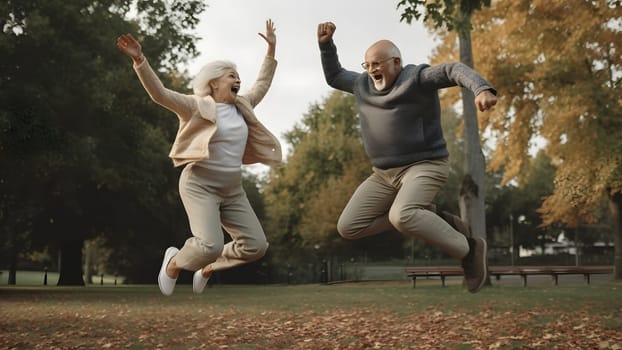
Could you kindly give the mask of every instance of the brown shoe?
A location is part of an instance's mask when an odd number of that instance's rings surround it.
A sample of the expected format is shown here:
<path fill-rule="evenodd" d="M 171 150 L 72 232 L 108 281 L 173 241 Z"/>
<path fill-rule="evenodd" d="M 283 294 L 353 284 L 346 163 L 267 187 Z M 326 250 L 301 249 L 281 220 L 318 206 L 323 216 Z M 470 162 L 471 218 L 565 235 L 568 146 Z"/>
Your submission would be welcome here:
<path fill-rule="evenodd" d="M 470 293 L 477 293 L 485 283 L 487 275 L 487 260 L 486 256 L 487 250 L 487 243 L 483 238 L 477 237 L 479 238 L 467 238 L 470 249 L 468 253 L 462 260 L 461 266 L 463 267 L 465 283 Z"/>

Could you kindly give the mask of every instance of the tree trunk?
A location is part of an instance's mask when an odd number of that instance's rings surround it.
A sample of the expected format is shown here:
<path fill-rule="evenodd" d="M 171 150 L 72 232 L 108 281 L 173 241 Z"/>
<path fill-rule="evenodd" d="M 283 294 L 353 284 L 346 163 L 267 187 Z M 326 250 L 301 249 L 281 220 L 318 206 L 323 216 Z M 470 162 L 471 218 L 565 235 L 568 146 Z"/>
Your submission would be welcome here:
<path fill-rule="evenodd" d="M 472 236 L 486 238 L 485 201 L 485 162 L 480 142 L 477 114 L 473 93 L 468 89 L 462 87 L 462 101 L 464 117 L 465 161 L 465 175 L 460 193 L 460 210 L 462 219 L 469 225 Z M 459 36 L 460 58 L 461 62 L 472 68 L 473 64 L 471 41 L 469 30 L 459 30 Z M 462 20 L 464 24 L 470 23 L 470 15 L 464 14 Z"/>
<path fill-rule="evenodd" d="M 609 189 L 608 193 L 610 214 L 614 244 L 614 280 L 618 281 L 622 281 L 622 192 L 618 192 L 613 195 Z"/>
<path fill-rule="evenodd" d="M 69 241 L 64 241 L 61 247 L 61 254 L 59 270 L 60 271 L 58 283 L 59 286 L 84 286 L 82 267 L 82 254 L 83 240 L 67 240 Z"/>
<path fill-rule="evenodd" d="M 11 253 L 11 259 L 9 269 L 8 281 L 8 285 L 16 285 L 16 279 L 17 265 L 18 255 L 16 251 L 15 251 Z"/>
<path fill-rule="evenodd" d="M 84 279 L 86 284 L 93 284 L 93 270 L 92 263 L 93 259 L 92 255 L 91 243 L 88 241 L 84 243 L 85 247 L 83 251 L 84 266 L 83 264 Z"/>

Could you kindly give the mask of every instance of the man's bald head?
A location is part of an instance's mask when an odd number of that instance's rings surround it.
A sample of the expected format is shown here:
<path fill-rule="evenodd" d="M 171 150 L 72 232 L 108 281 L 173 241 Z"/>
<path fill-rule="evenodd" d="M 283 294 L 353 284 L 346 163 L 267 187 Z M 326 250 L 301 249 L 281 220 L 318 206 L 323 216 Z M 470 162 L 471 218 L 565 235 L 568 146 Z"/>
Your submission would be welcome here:
<path fill-rule="evenodd" d="M 400 73 L 402 68 L 401 53 L 395 44 L 388 40 L 380 40 L 370 46 L 365 53 L 365 60 L 363 64 L 363 67 L 372 80 L 376 89 L 380 91 L 385 90 L 391 87 Z"/>
<path fill-rule="evenodd" d="M 378 54 L 387 57 L 396 57 L 401 59 L 401 55 L 400 51 L 396 45 L 392 41 L 385 39 L 376 42 L 369 47 L 366 52 L 365 56 L 372 55 L 377 56 Z"/>

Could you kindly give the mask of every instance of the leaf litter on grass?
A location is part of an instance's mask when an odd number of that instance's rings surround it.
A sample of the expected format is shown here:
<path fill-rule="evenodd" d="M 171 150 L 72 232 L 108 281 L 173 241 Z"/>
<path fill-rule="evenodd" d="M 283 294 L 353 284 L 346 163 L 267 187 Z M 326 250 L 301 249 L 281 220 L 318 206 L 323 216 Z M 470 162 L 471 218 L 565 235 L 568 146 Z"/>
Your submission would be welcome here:
<path fill-rule="evenodd" d="M 217 303 L 210 303 L 209 299 L 191 299 L 181 294 L 175 298 L 165 298 L 158 295 L 122 300 L 111 298 L 105 302 L 88 302 L 88 297 L 76 302 L 69 298 L 50 298 L 32 303 L 26 298 L 7 301 L 0 300 L 0 349 L 236 349 L 289 349 L 293 350 L 336 349 L 585 349 L 622 350 L 622 339 L 619 303 L 607 312 L 601 309 L 595 314 L 591 304 L 575 303 L 574 309 L 525 305 L 523 310 L 518 304 L 509 309 L 500 307 L 506 300 L 491 296 L 476 306 L 467 308 L 449 307 L 440 303 L 428 307 L 410 308 L 398 312 L 370 299 L 368 305 L 338 306 L 338 300 L 333 300 L 331 308 L 314 308 L 294 310 L 235 304 L 236 298 L 224 299 Z M 331 295 L 327 290 L 325 298 L 341 298 Z"/>

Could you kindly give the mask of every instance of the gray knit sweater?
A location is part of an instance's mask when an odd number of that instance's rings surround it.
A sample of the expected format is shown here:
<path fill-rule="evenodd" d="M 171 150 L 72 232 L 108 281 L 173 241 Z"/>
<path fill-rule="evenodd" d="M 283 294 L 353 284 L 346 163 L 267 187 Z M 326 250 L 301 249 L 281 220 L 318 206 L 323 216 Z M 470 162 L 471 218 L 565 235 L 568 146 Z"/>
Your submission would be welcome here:
<path fill-rule="evenodd" d="M 367 73 L 361 73 L 345 70 L 339 62 L 336 47 L 331 39 L 330 43 L 320 44 L 321 59 L 326 81 L 333 88 L 354 94 L 357 104 L 364 146 L 373 166 L 383 169 L 394 168 L 423 160 L 445 158 L 448 153 L 440 122 L 440 108 L 438 89 L 460 85 L 471 90 L 476 97 L 481 91 L 490 90 L 496 94 L 494 88 L 474 70 L 461 63 L 448 63 L 435 66 L 423 65 L 405 65 L 393 85 L 388 89 L 381 91 L 376 90 L 372 80 Z"/>

